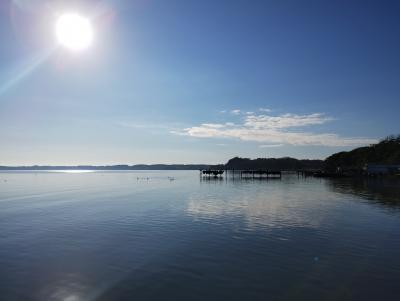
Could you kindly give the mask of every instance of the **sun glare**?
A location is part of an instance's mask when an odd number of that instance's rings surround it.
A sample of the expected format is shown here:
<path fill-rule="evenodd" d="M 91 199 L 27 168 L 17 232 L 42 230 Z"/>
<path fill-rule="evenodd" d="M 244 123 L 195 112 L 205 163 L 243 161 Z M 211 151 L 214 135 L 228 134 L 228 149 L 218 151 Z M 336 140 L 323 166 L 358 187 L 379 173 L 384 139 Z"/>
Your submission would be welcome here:
<path fill-rule="evenodd" d="M 71 50 L 77 51 L 86 49 L 90 46 L 93 40 L 93 29 L 91 24 L 88 19 L 77 14 L 70 13 L 61 15 L 57 20 L 56 25 L 56 34 L 58 42 L 62 45 Z"/>

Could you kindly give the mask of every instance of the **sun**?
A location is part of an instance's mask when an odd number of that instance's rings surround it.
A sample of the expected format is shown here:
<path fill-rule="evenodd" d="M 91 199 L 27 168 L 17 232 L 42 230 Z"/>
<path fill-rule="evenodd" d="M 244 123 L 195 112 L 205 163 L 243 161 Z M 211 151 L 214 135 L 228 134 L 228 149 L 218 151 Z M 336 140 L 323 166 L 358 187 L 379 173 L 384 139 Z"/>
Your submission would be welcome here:
<path fill-rule="evenodd" d="M 72 13 L 62 14 L 57 20 L 56 25 L 56 36 L 59 44 L 69 49 L 74 51 L 78 51 L 83 50 L 89 47 L 92 44 L 94 32 L 90 20 L 78 14 Z"/>

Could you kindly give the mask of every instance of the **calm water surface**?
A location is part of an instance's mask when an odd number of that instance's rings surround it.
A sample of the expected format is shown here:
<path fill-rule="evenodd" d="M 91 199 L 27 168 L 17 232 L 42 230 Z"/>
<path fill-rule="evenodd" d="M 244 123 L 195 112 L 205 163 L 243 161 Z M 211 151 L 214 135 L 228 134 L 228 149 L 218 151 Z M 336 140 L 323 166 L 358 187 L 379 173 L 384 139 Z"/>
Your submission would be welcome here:
<path fill-rule="evenodd" d="M 394 180 L 323 180 L 286 175 L 280 180 L 200 180 L 198 172 L 187 171 L 163 172 L 104 172 L 82 173 L 26 172 L 0 173 L 0 300 L 60 300 L 67 301 L 90 300 L 400 300 L 400 184 Z"/>

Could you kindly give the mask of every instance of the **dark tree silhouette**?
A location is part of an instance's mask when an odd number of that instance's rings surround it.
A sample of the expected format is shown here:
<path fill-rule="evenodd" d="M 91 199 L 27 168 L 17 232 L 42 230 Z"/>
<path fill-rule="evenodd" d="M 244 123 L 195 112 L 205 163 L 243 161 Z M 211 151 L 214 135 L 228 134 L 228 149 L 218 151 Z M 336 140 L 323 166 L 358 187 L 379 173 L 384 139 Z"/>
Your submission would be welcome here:
<path fill-rule="evenodd" d="M 344 169 L 362 169 L 367 164 L 381 164 L 396 165 L 400 164 L 400 135 L 396 136 L 392 135 L 382 139 L 379 143 L 364 147 L 360 147 L 348 152 L 340 152 L 332 155 L 325 160 L 325 168 L 330 171 L 337 170 L 338 167 Z"/>

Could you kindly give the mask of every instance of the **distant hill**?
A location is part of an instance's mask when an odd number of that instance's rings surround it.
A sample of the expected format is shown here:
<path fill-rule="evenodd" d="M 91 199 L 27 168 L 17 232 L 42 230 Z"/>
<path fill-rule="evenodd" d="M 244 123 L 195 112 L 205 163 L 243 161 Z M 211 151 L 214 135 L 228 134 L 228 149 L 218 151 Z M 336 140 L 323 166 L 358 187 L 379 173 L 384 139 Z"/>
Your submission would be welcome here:
<path fill-rule="evenodd" d="M 74 166 L 22 166 L 16 167 L 0 166 L 0 170 L 200 170 L 212 168 L 215 169 L 226 169 L 247 170 L 251 169 L 282 170 L 290 171 L 299 170 L 327 170 L 336 171 L 337 167 L 345 169 L 362 169 L 367 163 L 386 164 L 394 165 L 400 163 L 400 135 L 398 136 L 390 136 L 375 144 L 365 147 L 360 147 L 348 152 L 340 152 L 332 155 L 324 161 L 320 160 L 297 159 L 288 157 L 278 158 L 261 158 L 253 159 L 236 157 L 231 159 L 225 164 L 216 165 L 198 164 L 157 164 L 147 165 L 143 164 L 131 165 L 93 166 L 88 165 Z"/>
<path fill-rule="evenodd" d="M 255 159 L 243 158 L 236 157 L 231 159 L 225 164 L 225 168 L 229 169 L 244 170 L 252 169 L 281 170 L 289 171 L 302 170 L 318 170 L 323 168 L 324 161 L 320 160 L 301 160 L 293 158 L 288 157 L 280 158 L 259 158 Z"/>
<path fill-rule="evenodd" d="M 256 169 L 279 170 L 320 170 L 323 166 L 323 160 L 300 160 L 288 157 L 282 158 L 263 158 L 253 159 L 235 157 L 231 159 L 225 164 L 214 165 L 198 164 L 157 164 L 147 165 L 143 164 L 131 165 L 92 166 L 90 165 L 68 166 L 16 166 L 12 167 L 6 166 L 0 166 L 0 170 L 50 170 L 123 170 L 191 170 L 218 169 L 230 169 L 243 170 Z"/>
<path fill-rule="evenodd" d="M 122 165 L 100 166 L 81 165 L 79 166 L 18 166 L 16 167 L 0 166 L 0 170 L 62 170 L 196 170 L 207 169 L 211 165 L 199 164 L 155 164 L 151 165 L 140 164 L 136 165 Z"/>
<path fill-rule="evenodd" d="M 378 143 L 365 147 L 360 147 L 348 152 L 340 152 L 332 155 L 325 160 L 325 168 L 328 170 L 335 170 L 339 167 L 346 169 L 362 169 L 367 164 L 384 164 L 393 165 L 400 164 L 400 135 L 398 136 L 390 136 L 382 140 Z"/>

